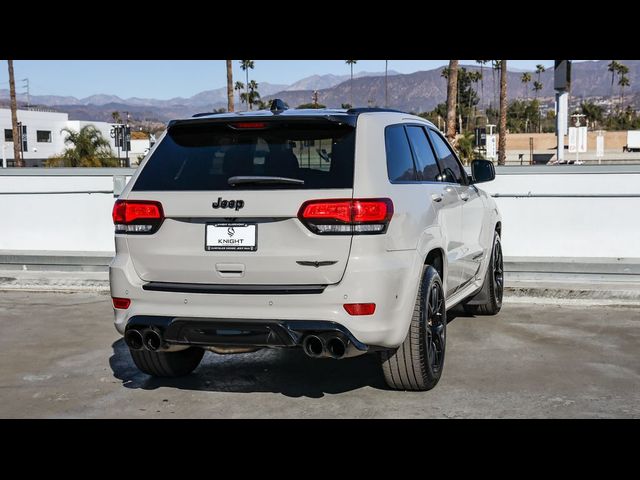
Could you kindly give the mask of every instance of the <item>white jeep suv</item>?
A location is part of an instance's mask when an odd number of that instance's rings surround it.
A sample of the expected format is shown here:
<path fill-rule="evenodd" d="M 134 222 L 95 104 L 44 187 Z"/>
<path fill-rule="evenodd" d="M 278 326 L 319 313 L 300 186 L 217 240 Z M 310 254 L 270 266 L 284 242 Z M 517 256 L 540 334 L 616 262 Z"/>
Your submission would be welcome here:
<path fill-rule="evenodd" d="M 206 350 L 221 354 L 250 352 L 262 348 L 301 348 L 310 357 L 341 359 L 369 353 L 378 354 L 388 386 L 404 390 L 429 390 L 437 384 L 444 365 L 447 310 L 461 303 L 471 313 L 496 314 L 501 308 L 503 285 L 500 215 L 493 200 L 475 184 L 495 178 L 492 162 L 475 160 L 468 175 L 447 141 L 431 123 L 413 115 L 384 109 L 316 110 L 290 110 L 280 101 L 273 101 L 272 110 L 202 115 L 170 122 L 166 133 L 144 160 L 114 206 L 116 256 L 109 267 L 116 328 L 123 335 L 137 368 L 153 376 L 182 376 L 197 368 Z"/>

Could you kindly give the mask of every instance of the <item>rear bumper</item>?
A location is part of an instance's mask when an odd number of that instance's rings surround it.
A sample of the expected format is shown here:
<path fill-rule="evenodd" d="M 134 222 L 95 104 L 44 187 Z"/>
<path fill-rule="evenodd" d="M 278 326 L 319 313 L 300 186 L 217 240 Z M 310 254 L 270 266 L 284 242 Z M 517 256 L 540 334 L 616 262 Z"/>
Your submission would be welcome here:
<path fill-rule="evenodd" d="M 353 247 L 345 273 L 340 283 L 327 286 L 321 293 L 271 294 L 240 294 L 175 292 L 144 290 L 146 282 L 142 281 L 135 272 L 129 254 L 120 250 L 110 265 L 111 296 L 131 299 L 131 306 L 126 310 L 115 310 L 115 327 L 122 335 L 130 319 L 143 316 L 197 319 L 202 322 L 214 324 L 222 320 L 276 322 L 283 324 L 294 322 L 331 322 L 345 328 L 357 343 L 370 346 L 396 347 L 403 342 L 407 332 L 416 297 L 423 261 L 416 250 L 386 251 L 364 245 L 362 249 Z M 342 306 L 346 303 L 376 303 L 374 315 L 350 316 Z M 375 240 L 361 239 L 358 244 Z"/>
<path fill-rule="evenodd" d="M 163 341 L 170 345 L 210 346 L 269 347 L 290 347 L 301 346 L 304 336 L 308 334 L 319 335 L 333 333 L 342 335 L 348 340 L 348 344 L 353 346 L 359 353 L 366 353 L 370 348 L 359 341 L 343 326 L 334 322 L 318 321 L 246 319 L 198 318 L 147 316 L 135 316 L 128 319 L 126 330 L 133 328 L 140 329 L 152 327 L 161 332 Z"/>

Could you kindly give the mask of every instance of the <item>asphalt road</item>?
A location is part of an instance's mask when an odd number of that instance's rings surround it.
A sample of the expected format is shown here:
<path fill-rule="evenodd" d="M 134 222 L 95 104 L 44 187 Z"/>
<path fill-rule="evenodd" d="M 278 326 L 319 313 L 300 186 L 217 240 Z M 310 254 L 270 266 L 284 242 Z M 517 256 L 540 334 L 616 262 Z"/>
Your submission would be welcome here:
<path fill-rule="evenodd" d="M 640 307 L 507 303 L 498 317 L 454 317 L 449 324 L 445 369 L 439 385 L 430 392 L 396 392 L 385 389 L 375 357 L 367 356 L 341 361 L 308 359 L 299 351 L 264 350 L 250 354 L 220 356 L 207 352 L 200 367 L 190 376 L 176 380 L 156 380 L 137 371 L 124 344 L 112 325 L 112 312 L 108 295 L 85 293 L 37 293 L 0 291 L 0 418 L 484 418 L 640 418 Z"/>

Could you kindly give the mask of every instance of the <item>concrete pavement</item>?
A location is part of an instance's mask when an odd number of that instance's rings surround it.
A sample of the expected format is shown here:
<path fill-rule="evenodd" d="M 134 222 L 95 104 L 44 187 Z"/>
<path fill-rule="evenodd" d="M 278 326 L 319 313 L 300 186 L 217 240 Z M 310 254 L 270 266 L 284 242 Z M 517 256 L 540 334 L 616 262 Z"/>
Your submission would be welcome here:
<path fill-rule="evenodd" d="M 200 367 L 190 377 L 174 380 L 155 380 L 137 371 L 122 340 L 114 330 L 109 297 L 100 293 L 0 292 L 0 418 L 344 418 L 575 418 L 640 418 L 640 308 L 629 306 L 553 305 L 508 302 L 497 317 L 456 317 L 449 323 L 446 362 L 442 380 L 434 390 L 423 393 L 386 391 L 374 357 L 368 356 L 341 361 L 308 359 L 299 351 L 265 350 L 250 354 L 223 356 L 207 353 Z"/>

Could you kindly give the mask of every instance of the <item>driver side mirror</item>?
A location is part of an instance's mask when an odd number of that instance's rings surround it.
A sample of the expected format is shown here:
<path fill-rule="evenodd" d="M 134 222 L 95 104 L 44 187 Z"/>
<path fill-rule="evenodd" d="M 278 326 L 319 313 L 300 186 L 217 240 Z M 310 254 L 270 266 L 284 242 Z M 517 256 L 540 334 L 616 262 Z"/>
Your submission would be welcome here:
<path fill-rule="evenodd" d="M 472 184 L 487 182 L 491 181 L 495 179 L 495 169 L 494 165 L 491 161 L 480 159 L 476 159 L 471 162 L 472 180 Z"/>

